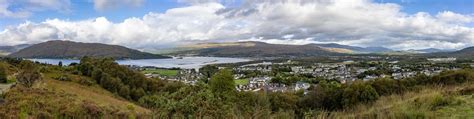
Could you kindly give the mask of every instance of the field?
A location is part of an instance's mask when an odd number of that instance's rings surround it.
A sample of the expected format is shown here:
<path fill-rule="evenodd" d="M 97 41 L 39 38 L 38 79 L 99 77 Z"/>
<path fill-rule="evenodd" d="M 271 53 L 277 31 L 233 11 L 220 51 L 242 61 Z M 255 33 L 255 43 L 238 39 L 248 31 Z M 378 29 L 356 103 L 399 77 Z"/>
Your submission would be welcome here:
<path fill-rule="evenodd" d="M 249 79 L 237 79 L 239 80 L 234 80 L 236 85 L 245 85 L 249 84 Z"/>
<path fill-rule="evenodd" d="M 178 74 L 179 70 L 175 70 L 161 69 L 147 69 L 141 72 L 145 74 L 151 74 L 149 73 L 154 74 L 159 74 L 165 76 L 176 76 Z"/>

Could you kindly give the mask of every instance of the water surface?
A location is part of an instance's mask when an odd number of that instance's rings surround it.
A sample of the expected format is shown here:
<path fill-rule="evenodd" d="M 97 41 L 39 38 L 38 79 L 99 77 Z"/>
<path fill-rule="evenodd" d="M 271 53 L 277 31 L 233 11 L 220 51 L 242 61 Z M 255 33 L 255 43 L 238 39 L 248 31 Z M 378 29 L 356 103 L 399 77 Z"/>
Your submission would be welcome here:
<path fill-rule="evenodd" d="M 173 68 L 192 69 L 196 69 L 201 67 L 205 65 L 214 64 L 229 63 L 233 63 L 251 61 L 250 59 L 237 58 L 215 57 L 184 57 L 181 59 L 182 58 L 158 59 L 151 59 L 129 60 L 117 60 L 117 63 L 124 65 L 148 66 L 152 66 L 166 68 Z M 28 59 L 32 61 L 37 61 L 42 63 L 51 64 L 57 65 L 60 61 L 65 65 L 68 65 L 72 63 L 77 63 L 81 62 L 79 60 L 63 59 Z"/>

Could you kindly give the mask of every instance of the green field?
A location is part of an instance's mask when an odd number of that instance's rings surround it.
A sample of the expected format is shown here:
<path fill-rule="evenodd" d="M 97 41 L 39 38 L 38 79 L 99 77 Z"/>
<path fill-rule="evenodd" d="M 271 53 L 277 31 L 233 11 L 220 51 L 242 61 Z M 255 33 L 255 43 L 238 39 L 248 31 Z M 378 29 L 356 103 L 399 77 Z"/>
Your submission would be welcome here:
<path fill-rule="evenodd" d="M 151 73 L 152 74 L 159 74 L 165 76 L 177 76 L 177 75 L 179 71 L 180 70 L 176 70 L 160 69 L 147 69 L 143 71 L 142 72 L 142 73 L 147 74 Z"/>
<path fill-rule="evenodd" d="M 235 84 L 238 85 L 245 85 L 249 84 L 249 79 L 237 79 L 239 80 L 234 80 Z"/>

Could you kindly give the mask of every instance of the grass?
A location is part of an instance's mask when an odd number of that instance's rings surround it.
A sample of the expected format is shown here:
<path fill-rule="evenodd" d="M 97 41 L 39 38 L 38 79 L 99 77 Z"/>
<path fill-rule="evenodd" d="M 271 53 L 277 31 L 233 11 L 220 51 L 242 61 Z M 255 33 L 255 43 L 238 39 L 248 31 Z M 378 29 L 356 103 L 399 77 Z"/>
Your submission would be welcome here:
<path fill-rule="evenodd" d="M 43 79 L 32 88 L 25 88 L 21 86 L 17 86 L 11 89 L 5 96 L 6 103 L 0 105 L 0 117 L 15 118 L 60 118 L 63 116 L 84 118 L 89 116 L 94 117 L 100 117 L 107 118 L 128 116 L 147 115 L 151 114 L 151 111 L 128 101 L 117 96 L 95 84 L 90 86 L 82 85 L 74 81 L 83 79 L 84 80 L 93 80 L 89 78 L 70 74 L 71 81 L 60 81 L 52 79 L 55 76 L 60 75 L 56 73 L 45 73 Z"/>
<path fill-rule="evenodd" d="M 417 91 L 411 91 L 406 93 L 380 97 L 375 103 L 371 104 L 360 105 L 352 109 L 338 112 L 316 112 L 316 115 L 327 115 L 331 118 L 428 118 L 471 117 L 474 113 L 474 93 L 461 95 L 458 90 L 466 88 L 474 87 L 474 84 L 463 84 L 465 85 L 444 87 L 438 86 L 429 86 Z M 325 118 L 324 116 L 319 118 Z"/>
<path fill-rule="evenodd" d="M 85 77 L 76 75 L 72 75 L 68 77 L 71 77 L 72 82 L 54 80 L 49 77 L 45 80 L 47 89 L 56 90 L 62 91 L 73 94 L 78 95 L 81 99 L 85 100 L 89 100 L 101 105 L 112 106 L 116 106 L 121 109 L 127 110 L 126 109 L 130 108 L 127 106 L 132 105 L 136 109 L 135 111 L 139 113 L 145 113 L 150 111 L 146 109 L 129 102 L 124 99 L 121 99 L 121 98 L 102 88 L 98 85 L 87 86 L 76 83 L 74 82 L 80 80 L 79 78 L 83 78 L 86 80 L 93 80 L 88 77 Z"/>
<path fill-rule="evenodd" d="M 239 80 L 234 80 L 235 84 L 238 85 L 245 85 L 249 84 L 249 79 L 237 79 Z"/>
<path fill-rule="evenodd" d="M 180 70 L 176 70 L 160 69 L 147 69 L 141 72 L 145 74 L 151 74 L 149 73 L 154 74 L 159 74 L 165 76 L 177 76 L 179 71 Z"/>

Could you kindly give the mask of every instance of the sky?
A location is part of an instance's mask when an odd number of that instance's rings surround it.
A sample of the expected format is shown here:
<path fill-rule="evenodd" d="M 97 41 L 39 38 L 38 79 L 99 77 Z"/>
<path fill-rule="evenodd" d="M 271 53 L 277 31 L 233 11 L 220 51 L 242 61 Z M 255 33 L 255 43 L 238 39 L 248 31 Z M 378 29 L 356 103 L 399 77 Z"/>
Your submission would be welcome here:
<path fill-rule="evenodd" d="M 94 42 L 120 45 L 143 50 L 155 50 L 202 42 L 219 42 L 258 41 L 279 44 L 337 43 L 347 45 L 366 47 L 380 46 L 400 50 L 433 48 L 444 49 L 459 49 L 474 46 L 474 0 L 0 0 L 0 46 L 7 45 L 30 44 L 38 43 L 50 40 L 67 40 L 81 42 Z"/>

